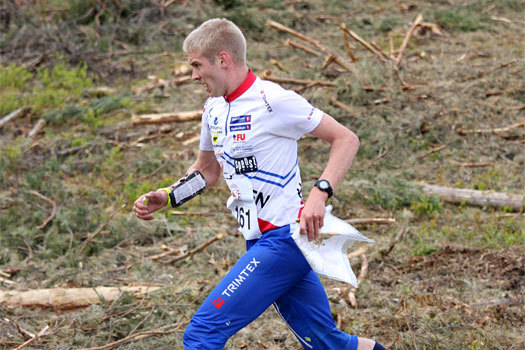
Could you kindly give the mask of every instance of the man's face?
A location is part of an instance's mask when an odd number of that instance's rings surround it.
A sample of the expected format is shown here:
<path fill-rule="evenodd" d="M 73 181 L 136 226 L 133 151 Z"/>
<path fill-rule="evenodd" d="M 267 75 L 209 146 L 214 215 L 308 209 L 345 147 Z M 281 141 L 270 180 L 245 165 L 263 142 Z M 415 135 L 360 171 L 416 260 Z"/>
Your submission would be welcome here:
<path fill-rule="evenodd" d="M 211 62 L 205 57 L 200 55 L 200 53 L 194 51 L 188 54 L 188 60 L 193 69 L 192 72 L 192 79 L 199 81 L 200 84 L 206 85 L 206 91 L 213 97 L 223 96 L 227 94 L 224 73 L 220 66 L 215 62 Z"/>

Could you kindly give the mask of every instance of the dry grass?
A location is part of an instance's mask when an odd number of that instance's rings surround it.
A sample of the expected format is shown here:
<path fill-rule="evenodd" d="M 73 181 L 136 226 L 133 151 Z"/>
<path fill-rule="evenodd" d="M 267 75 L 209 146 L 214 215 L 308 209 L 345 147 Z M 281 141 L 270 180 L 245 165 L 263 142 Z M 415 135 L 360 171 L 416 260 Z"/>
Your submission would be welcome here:
<path fill-rule="evenodd" d="M 335 81 L 336 87 L 307 89 L 302 95 L 359 134 L 362 146 L 351 170 L 339 186 L 332 202 L 335 214 L 342 218 L 395 217 L 396 225 L 357 227 L 377 243 L 368 247 L 369 273 L 357 291 L 358 309 L 351 308 L 339 282 L 324 280 L 334 316 L 344 331 L 375 338 L 394 349 L 523 349 L 525 225 L 523 214 L 501 209 L 450 205 L 422 195 L 416 184 L 425 183 L 523 194 L 525 176 L 524 128 L 516 128 L 504 133 L 460 134 L 458 130 L 488 129 L 508 126 L 525 119 L 524 61 L 523 1 L 424 2 L 401 3 L 392 1 L 315 1 L 301 2 L 257 1 L 242 7 L 237 1 L 191 2 L 186 5 L 176 2 L 166 9 L 163 28 L 146 21 L 152 10 L 144 12 L 143 22 L 130 15 L 128 23 L 145 26 L 142 47 L 152 47 L 151 52 L 114 58 L 88 66 L 96 84 L 111 83 L 118 91 L 119 103 L 115 110 L 50 122 L 32 143 L 24 139 L 34 122 L 51 110 L 38 110 L 2 128 L 0 136 L 0 271 L 9 272 L 11 284 L 0 281 L 1 290 L 151 284 L 163 287 L 140 301 L 125 294 L 115 301 L 76 310 L 30 309 L 0 305 L 0 346 L 13 349 L 29 338 L 17 326 L 36 334 L 47 324 L 51 330 L 30 346 L 43 349 L 65 349 L 102 346 L 135 333 L 173 325 L 173 332 L 119 345 L 121 349 L 182 348 L 182 331 L 201 302 L 244 251 L 244 242 L 224 206 L 228 193 L 223 183 L 182 208 L 186 215 L 161 212 L 153 222 L 140 222 L 130 212 L 132 200 L 140 193 L 165 185 L 179 177 L 196 156 L 198 143 L 182 144 L 198 134 L 199 124 L 192 122 L 177 124 L 166 134 L 156 127 L 102 131 L 130 121 L 130 114 L 199 109 L 206 97 L 196 84 L 187 84 L 136 96 L 131 89 L 144 83 L 148 74 L 169 79 L 174 62 L 185 61 L 179 47 L 182 34 L 208 16 L 225 14 L 240 21 L 249 38 L 249 64 L 259 75 L 266 69 L 279 76 Z M 266 18 L 282 21 L 344 55 L 344 43 L 338 24 L 343 22 L 368 41 L 374 41 L 389 53 L 389 37 L 398 49 L 408 28 L 419 12 L 425 21 L 439 24 L 447 33 L 443 36 L 426 34 L 410 39 L 399 76 L 414 89 L 404 89 L 393 69 L 356 43 L 353 51 L 360 77 L 340 73 L 334 64 L 321 71 L 323 60 L 283 45 L 288 36 L 263 25 Z M 299 349 L 299 343 L 271 309 L 228 341 L 226 349 Z M 304 193 L 308 192 L 324 167 L 328 145 L 308 137 L 299 141 Z M 166 265 L 148 258 L 163 251 L 162 245 L 190 250 L 221 232 L 230 234 L 189 259 Z M 28 26 L 16 37 L 13 32 L 30 18 L 16 18 L 2 41 L 0 48 L 21 50 L 19 39 L 28 34 Z M 52 209 L 46 202 L 37 202 L 28 191 L 35 190 L 58 203 L 58 214 L 44 230 L 37 229 Z M 80 245 L 123 204 L 127 205 L 79 255 Z M 72 104 L 84 109 L 102 100 L 84 96 Z M 329 103 L 332 97 L 352 107 L 350 113 Z M 2 64 L 19 60 L 13 51 L 2 56 Z M 56 154 L 78 145 L 81 150 L 61 157 Z M 404 233 L 389 254 L 384 254 L 402 229 Z M 288 72 L 280 72 L 269 59 L 277 59 Z M 355 271 L 360 269 L 359 257 L 351 261 Z M 465 163 L 488 163 L 477 168 Z M 172 56 L 159 55 L 168 48 Z M 443 144 L 448 147 L 428 153 Z M 154 137 L 140 140 L 148 132 Z"/>

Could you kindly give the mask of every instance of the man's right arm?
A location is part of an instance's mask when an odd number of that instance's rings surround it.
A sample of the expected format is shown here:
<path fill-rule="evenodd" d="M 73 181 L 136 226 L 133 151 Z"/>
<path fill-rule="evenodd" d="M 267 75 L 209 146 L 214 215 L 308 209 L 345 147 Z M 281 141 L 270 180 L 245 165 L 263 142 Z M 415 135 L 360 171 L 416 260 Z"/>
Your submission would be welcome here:
<path fill-rule="evenodd" d="M 196 161 L 189 168 L 186 174 L 190 174 L 197 170 L 203 175 L 206 180 L 208 187 L 216 183 L 220 177 L 221 173 L 221 168 L 217 160 L 213 151 L 206 151 L 200 150 Z"/>
<path fill-rule="evenodd" d="M 165 206 L 168 202 L 168 193 L 164 191 L 152 191 L 142 195 L 135 201 L 133 210 L 135 211 L 137 217 L 146 220 L 151 220 L 154 218 L 151 214 Z M 187 170 L 186 174 L 190 174 L 197 170 L 203 175 L 206 180 L 208 187 L 216 183 L 221 175 L 221 167 L 217 161 L 213 151 L 206 151 L 200 150 L 197 159 Z"/>

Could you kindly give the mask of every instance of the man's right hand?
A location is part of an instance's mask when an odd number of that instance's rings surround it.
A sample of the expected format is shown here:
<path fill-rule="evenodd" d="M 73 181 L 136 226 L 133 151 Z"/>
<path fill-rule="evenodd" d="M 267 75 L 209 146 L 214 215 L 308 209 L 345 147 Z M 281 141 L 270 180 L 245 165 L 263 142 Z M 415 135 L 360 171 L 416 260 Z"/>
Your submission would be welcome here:
<path fill-rule="evenodd" d="M 137 217 L 144 220 L 151 220 L 154 218 L 151 214 L 160 209 L 164 207 L 168 202 L 168 194 L 164 191 L 152 191 L 148 193 L 140 196 L 134 203 L 133 211 L 135 212 Z"/>

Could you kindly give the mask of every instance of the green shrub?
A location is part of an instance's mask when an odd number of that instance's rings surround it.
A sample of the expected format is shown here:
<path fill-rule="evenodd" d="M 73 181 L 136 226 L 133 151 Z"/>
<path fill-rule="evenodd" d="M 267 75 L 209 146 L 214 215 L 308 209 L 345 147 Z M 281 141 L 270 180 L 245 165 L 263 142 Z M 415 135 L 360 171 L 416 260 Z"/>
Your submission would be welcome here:
<path fill-rule="evenodd" d="M 410 208 L 419 216 L 431 215 L 433 214 L 440 213 L 442 208 L 442 202 L 440 198 L 436 196 L 428 197 L 424 196 L 417 199 L 412 202 Z"/>
<path fill-rule="evenodd" d="M 20 90 L 24 90 L 25 85 L 33 78 L 32 74 L 28 70 L 13 63 L 7 66 L 0 65 L 0 91 L 6 88 L 12 88 Z"/>
<path fill-rule="evenodd" d="M 15 64 L 11 64 L 7 66 L 0 65 L 0 117 L 5 115 L 20 107 L 24 107 L 24 103 L 23 94 L 24 90 L 27 90 L 27 85 L 33 77 L 31 73 L 26 69 Z"/>
<path fill-rule="evenodd" d="M 91 78 L 87 74 L 87 64 L 79 64 L 75 69 L 69 69 L 65 63 L 60 63 L 54 66 L 52 70 L 45 69 L 37 73 L 36 81 L 41 84 L 36 84 L 33 92 L 35 96 L 33 100 L 34 109 L 38 110 L 57 107 L 65 103 L 69 100 L 77 100 L 81 95 L 83 90 L 93 86 Z"/>
<path fill-rule="evenodd" d="M 438 10 L 433 13 L 433 17 L 438 24 L 446 30 L 453 31 L 459 30 L 464 32 L 475 31 L 481 29 L 485 29 L 486 25 L 482 23 L 482 19 L 479 15 L 472 13 L 461 12 L 456 10 Z"/>

